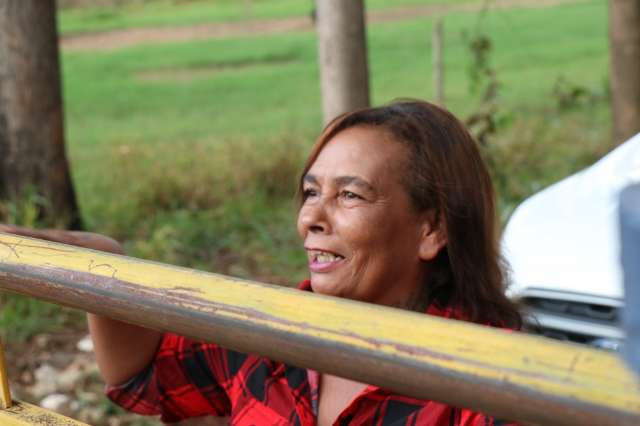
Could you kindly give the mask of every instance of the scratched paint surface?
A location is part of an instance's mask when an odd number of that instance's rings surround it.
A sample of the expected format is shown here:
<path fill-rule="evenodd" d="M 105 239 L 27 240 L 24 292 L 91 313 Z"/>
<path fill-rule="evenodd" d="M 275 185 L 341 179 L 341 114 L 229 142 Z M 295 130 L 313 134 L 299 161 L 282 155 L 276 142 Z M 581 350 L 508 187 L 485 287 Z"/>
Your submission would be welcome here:
<path fill-rule="evenodd" d="M 584 347 L 563 344 L 549 340 L 401 311 L 315 295 L 290 289 L 237 280 L 222 276 L 24 238 L 0 234 L 0 272 L 3 265 L 21 265 L 91 274 L 122 281 L 137 285 L 141 294 L 165 295 L 168 299 L 184 296 L 182 304 L 198 311 L 215 311 L 215 315 L 297 335 L 302 335 L 353 348 L 384 353 L 392 357 L 435 366 L 457 374 L 516 385 L 541 393 L 640 415 L 640 389 L 634 377 L 614 355 Z"/>
<path fill-rule="evenodd" d="M 4 410 L 0 410 L 0 425 L 5 426 L 24 426 L 28 425 L 55 426 L 89 426 L 86 424 L 58 414 L 24 402 L 16 401 L 11 408 Z"/>

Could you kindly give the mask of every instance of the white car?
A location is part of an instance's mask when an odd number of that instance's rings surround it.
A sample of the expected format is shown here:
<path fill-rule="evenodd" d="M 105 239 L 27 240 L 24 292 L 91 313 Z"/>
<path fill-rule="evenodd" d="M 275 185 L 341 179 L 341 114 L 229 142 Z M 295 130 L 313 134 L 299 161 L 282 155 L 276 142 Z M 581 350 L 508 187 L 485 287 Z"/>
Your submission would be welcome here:
<path fill-rule="evenodd" d="M 618 350 L 625 336 L 620 325 L 624 294 L 619 249 L 618 203 L 620 190 L 632 183 L 640 182 L 640 133 L 612 151 L 592 166 L 553 185 L 525 200 L 513 213 L 503 233 L 502 247 L 504 255 L 511 267 L 509 296 L 520 301 L 527 312 L 525 322 L 528 329 L 553 338 L 588 344 L 607 349 Z"/>

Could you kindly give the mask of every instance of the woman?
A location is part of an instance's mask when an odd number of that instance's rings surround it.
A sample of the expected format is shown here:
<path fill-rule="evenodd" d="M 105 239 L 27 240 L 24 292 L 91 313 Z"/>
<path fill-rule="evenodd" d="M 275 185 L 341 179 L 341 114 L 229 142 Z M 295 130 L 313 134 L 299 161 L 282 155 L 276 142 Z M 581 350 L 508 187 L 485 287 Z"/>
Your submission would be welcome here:
<path fill-rule="evenodd" d="M 305 166 L 299 185 L 300 204 L 297 224 L 308 258 L 310 278 L 299 286 L 304 290 L 500 327 L 519 328 L 521 319 L 514 305 L 503 294 L 504 279 L 498 256 L 493 188 L 475 142 L 455 116 L 427 102 L 411 101 L 344 114 L 329 124 L 318 139 Z M 108 396 L 124 407 L 142 414 L 160 414 L 166 422 L 207 415 L 229 416 L 233 425 L 329 425 L 408 424 L 431 425 L 486 425 L 502 423 L 484 415 L 434 402 L 404 397 L 376 387 L 224 349 L 211 344 L 141 328 L 89 314 L 90 327 L 101 372 L 109 385 Z"/>

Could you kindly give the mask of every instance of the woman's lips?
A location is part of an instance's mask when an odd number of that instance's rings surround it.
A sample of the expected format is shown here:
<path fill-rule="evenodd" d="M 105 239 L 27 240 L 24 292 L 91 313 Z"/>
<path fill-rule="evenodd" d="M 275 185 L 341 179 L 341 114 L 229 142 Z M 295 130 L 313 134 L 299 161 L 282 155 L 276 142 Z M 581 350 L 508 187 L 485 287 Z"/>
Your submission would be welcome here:
<path fill-rule="evenodd" d="M 317 273 L 326 273 L 330 272 L 339 267 L 341 263 L 345 260 L 343 256 L 333 253 L 325 251 L 315 250 L 308 250 L 309 257 L 309 261 L 308 263 L 310 271 Z"/>
<path fill-rule="evenodd" d="M 337 258 L 334 260 L 321 262 L 316 259 L 311 259 L 309 262 L 309 267 L 310 271 L 317 273 L 327 273 L 332 271 L 338 267 L 344 260 L 344 258 Z"/>

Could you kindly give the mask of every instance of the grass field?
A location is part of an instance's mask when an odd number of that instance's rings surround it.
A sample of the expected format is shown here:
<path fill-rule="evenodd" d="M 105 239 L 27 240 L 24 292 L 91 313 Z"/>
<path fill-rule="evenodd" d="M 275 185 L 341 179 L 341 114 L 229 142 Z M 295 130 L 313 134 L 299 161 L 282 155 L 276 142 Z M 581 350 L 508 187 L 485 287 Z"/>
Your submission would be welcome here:
<path fill-rule="evenodd" d="M 306 152 L 320 129 L 321 118 L 315 34 L 311 31 L 128 48 L 114 51 L 68 52 L 62 54 L 68 149 L 81 210 L 89 228 L 119 238 L 132 255 L 234 275 L 291 285 L 304 276 L 304 258 L 293 228 L 295 179 Z M 503 221 L 521 199 L 593 161 L 611 148 L 608 90 L 607 8 L 604 0 L 590 0 L 555 7 L 452 14 L 445 16 L 446 105 L 461 118 L 480 109 L 479 94 L 470 89 L 471 54 L 468 47 L 470 38 L 485 33 L 493 42 L 489 59 L 500 86 L 495 106 L 498 129 L 483 149 L 494 175 Z M 381 104 L 400 97 L 432 98 L 429 39 L 433 22 L 427 18 L 369 26 L 368 39 L 373 104 Z M 61 12 L 61 25 L 64 32 L 146 25 L 170 25 L 196 22 L 208 7 L 210 19 L 241 19 L 243 2 L 228 1 L 176 5 L 161 2 L 157 13 L 149 16 L 126 9 L 99 17 L 99 10 Z M 253 2 L 252 17 L 277 17 L 308 13 L 309 4 L 301 0 Z M 392 2 L 371 0 L 370 7 L 384 7 Z"/>

